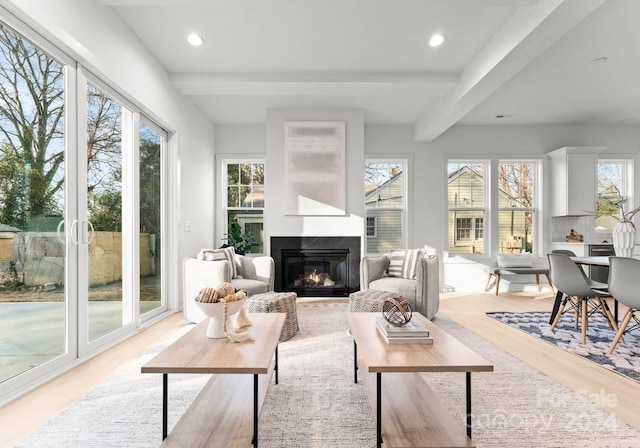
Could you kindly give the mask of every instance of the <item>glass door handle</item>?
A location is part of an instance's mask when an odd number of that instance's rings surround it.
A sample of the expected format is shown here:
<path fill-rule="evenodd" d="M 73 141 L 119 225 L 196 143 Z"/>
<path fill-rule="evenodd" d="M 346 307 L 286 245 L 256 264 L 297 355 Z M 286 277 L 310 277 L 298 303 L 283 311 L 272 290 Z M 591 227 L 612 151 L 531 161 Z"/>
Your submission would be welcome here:
<path fill-rule="evenodd" d="M 69 234 L 74 245 L 79 245 L 78 240 L 76 237 L 76 233 L 78 226 L 78 220 L 74 219 L 72 222 L 71 230 L 70 230 Z"/>
<path fill-rule="evenodd" d="M 95 231 L 93 225 L 90 221 L 85 221 L 84 223 L 86 224 L 85 231 L 83 234 L 83 243 L 86 244 L 90 244 L 93 240 L 95 236 Z"/>
<path fill-rule="evenodd" d="M 58 224 L 56 232 L 57 239 L 64 245 L 66 244 L 66 239 L 67 233 L 65 232 L 63 233 L 61 229 L 65 223 L 65 220 L 61 220 Z M 72 223 L 71 228 L 68 234 L 71 240 L 74 245 L 78 245 L 78 241 L 75 235 L 75 231 L 77 227 L 78 220 L 73 219 Z"/>

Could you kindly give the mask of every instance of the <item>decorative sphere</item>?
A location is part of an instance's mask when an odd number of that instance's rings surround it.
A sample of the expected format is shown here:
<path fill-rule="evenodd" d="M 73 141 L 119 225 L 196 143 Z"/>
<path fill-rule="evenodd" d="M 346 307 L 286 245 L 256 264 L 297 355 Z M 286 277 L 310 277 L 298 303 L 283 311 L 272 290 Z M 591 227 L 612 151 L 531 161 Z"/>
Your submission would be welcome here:
<path fill-rule="evenodd" d="M 390 324 L 394 326 L 401 327 L 407 324 L 412 319 L 412 308 L 408 302 L 400 297 L 396 298 L 389 298 L 384 300 L 382 312 L 384 319 Z"/>

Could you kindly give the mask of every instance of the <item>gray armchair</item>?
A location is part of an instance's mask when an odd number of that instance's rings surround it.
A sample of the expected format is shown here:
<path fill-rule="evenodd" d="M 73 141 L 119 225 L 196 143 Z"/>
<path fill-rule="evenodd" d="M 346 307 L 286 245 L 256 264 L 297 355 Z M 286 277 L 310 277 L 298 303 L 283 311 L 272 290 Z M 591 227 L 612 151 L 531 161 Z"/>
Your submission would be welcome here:
<path fill-rule="evenodd" d="M 388 291 L 399 294 L 411 304 L 413 310 L 419 312 L 430 319 L 439 311 L 439 263 L 437 255 L 424 255 L 416 265 L 416 279 L 393 277 L 387 275 L 390 262 L 390 256 L 385 254 L 378 256 L 366 256 L 361 260 L 360 273 L 360 288 Z"/>
<path fill-rule="evenodd" d="M 235 263 L 237 274 L 235 278 L 231 278 L 231 269 L 227 260 L 206 261 L 193 258 L 184 259 L 183 272 L 183 311 L 185 319 L 190 322 L 199 322 L 206 317 L 195 304 L 194 299 L 203 287 L 215 287 L 224 282 L 229 282 L 237 289 L 241 289 L 247 292 L 248 296 L 273 291 L 275 276 L 275 266 L 273 258 L 269 256 L 259 256 L 255 257 L 235 255 Z"/>

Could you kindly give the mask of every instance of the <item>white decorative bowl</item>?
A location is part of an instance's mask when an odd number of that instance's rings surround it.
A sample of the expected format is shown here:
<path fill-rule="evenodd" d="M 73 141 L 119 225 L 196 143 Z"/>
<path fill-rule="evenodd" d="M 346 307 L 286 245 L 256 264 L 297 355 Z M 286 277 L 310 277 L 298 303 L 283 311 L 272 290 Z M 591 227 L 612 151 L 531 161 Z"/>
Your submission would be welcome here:
<path fill-rule="evenodd" d="M 225 303 L 207 303 L 195 301 L 197 305 L 208 318 L 209 316 L 209 324 L 207 329 L 206 336 L 210 338 L 222 338 L 226 337 L 223 327 L 223 312 Z M 244 305 L 247 298 L 233 302 L 226 303 L 227 309 L 227 320 L 229 321 L 230 317 L 241 309 Z"/>

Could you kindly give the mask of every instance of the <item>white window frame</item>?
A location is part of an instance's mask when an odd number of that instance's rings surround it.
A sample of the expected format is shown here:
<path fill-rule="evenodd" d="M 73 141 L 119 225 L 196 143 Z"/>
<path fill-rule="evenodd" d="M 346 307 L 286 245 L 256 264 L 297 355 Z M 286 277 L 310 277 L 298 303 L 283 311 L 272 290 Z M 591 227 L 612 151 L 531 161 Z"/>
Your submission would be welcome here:
<path fill-rule="evenodd" d="M 368 238 L 377 238 L 377 216 L 365 216 L 365 236 Z M 373 225 L 371 226 L 369 225 L 368 220 L 371 220 L 369 219 L 373 220 Z M 368 231 L 369 229 L 373 229 L 373 232 L 370 236 Z"/>
<path fill-rule="evenodd" d="M 634 174 L 635 160 L 628 156 L 612 156 L 598 159 L 597 164 L 611 164 L 618 163 L 623 165 L 623 171 L 621 181 L 623 187 L 620 192 L 623 197 L 628 198 L 625 204 L 625 210 L 631 210 L 636 206 L 637 202 L 635 199 L 635 189 Z M 597 234 L 606 234 L 610 233 L 612 229 L 599 229 L 595 227 L 595 217 L 594 220 L 594 229 Z M 599 184 L 599 169 L 596 170 L 596 180 Z"/>
<path fill-rule="evenodd" d="M 370 158 L 365 159 L 365 170 L 368 165 L 377 164 L 401 164 L 403 167 L 403 192 L 402 205 L 399 207 L 383 207 L 372 209 L 383 211 L 400 211 L 402 223 L 401 229 L 402 235 L 401 239 L 403 248 L 407 248 L 408 244 L 409 224 L 410 218 L 409 214 L 410 192 L 408 187 L 409 183 L 411 161 L 410 157 L 400 155 L 396 157 Z M 366 226 L 367 208 L 365 203 L 365 239 L 367 238 L 366 231 Z M 377 225 L 377 218 L 376 220 L 376 236 L 370 238 L 378 238 Z M 366 254 L 367 245 L 365 240 L 364 249 Z"/>
<path fill-rule="evenodd" d="M 449 254 L 449 216 L 451 212 L 482 212 L 483 224 L 483 236 L 482 240 L 484 249 L 482 253 L 455 253 L 450 255 L 450 257 L 482 257 L 487 256 L 490 249 L 487 236 L 487 224 L 490 213 L 490 202 L 491 194 L 489 193 L 492 176 L 491 175 L 492 160 L 484 159 L 461 157 L 455 157 L 445 161 L 445 186 L 444 190 L 445 194 L 445 202 L 444 226 L 445 232 L 444 241 L 445 252 Z M 459 163 L 484 165 L 485 177 L 484 181 L 483 196 L 484 207 L 479 207 L 463 206 L 455 205 L 450 208 L 448 203 L 449 185 L 449 164 Z M 459 241 L 462 245 L 471 244 L 479 239 L 475 239 L 476 233 L 476 218 L 471 216 L 470 239 L 458 239 L 458 217 L 456 217 L 453 222 L 452 236 L 455 243 Z"/>
<path fill-rule="evenodd" d="M 251 210 L 255 211 L 259 210 L 262 212 L 263 234 L 267 236 L 266 227 L 265 212 L 267 200 L 266 182 L 267 172 L 267 166 L 266 159 L 263 157 L 249 155 L 245 156 L 237 156 L 239 155 L 230 156 L 220 155 L 219 160 L 218 169 L 220 182 L 218 187 L 219 191 L 217 195 L 220 206 L 221 213 L 217 221 L 217 227 L 220 231 L 214 244 L 217 248 L 224 243 L 223 239 L 228 232 L 228 215 L 230 210 Z M 234 164 L 262 164 L 264 167 L 265 182 L 264 187 L 265 195 L 263 207 L 246 208 L 238 207 L 228 207 L 227 201 L 228 173 L 228 166 Z M 268 242 L 266 236 L 262 246 L 263 252 L 253 252 L 249 255 L 262 255 L 268 251 Z"/>
<path fill-rule="evenodd" d="M 529 158 L 516 158 L 510 159 L 498 157 L 469 157 L 465 155 L 454 155 L 444 160 L 444 190 L 445 197 L 444 201 L 443 236 L 443 244 L 447 262 L 453 262 L 457 259 L 463 260 L 471 258 L 475 260 L 484 258 L 489 259 L 499 252 L 497 242 L 499 238 L 499 203 L 498 199 L 499 185 L 498 179 L 499 167 L 500 163 L 531 163 L 536 164 L 535 182 L 535 192 L 534 207 L 528 208 L 520 208 L 516 210 L 532 210 L 534 214 L 534 231 L 532 252 L 540 254 L 543 249 L 544 222 L 543 217 L 543 165 L 542 158 L 537 157 Z M 448 207 L 448 171 L 450 163 L 485 164 L 485 175 L 487 179 L 485 183 L 485 208 L 455 207 Z M 463 254 L 449 253 L 449 212 L 454 211 L 479 211 L 484 209 L 483 224 L 483 234 L 484 252 L 475 254 L 467 253 Z M 453 237 L 457 237 L 457 228 L 454 220 Z"/>
<path fill-rule="evenodd" d="M 542 181 L 541 173 L 542 171 L 542 161 L 531 159 L 501 159 L 497 161 L 498 170 L 500 165 L 505 164 L 529 164 L 534 165 L 534 192 L 533 203 L 531 207 L 498 207 L 498 216 L 496 216 L 497 230 L 499 233 L 499 212 L 505 211 L 531 212 L 532 216 L 533 233 L 532 236 L 533 240 L 532 253 L 538 253 L 542 246 L 541 241 L 542 233 L 540 229 L 542 225 L 542 214 L 540 208 L 540 200 L 542 193 L 541 185 Z M 495 191 L 499 196 L 499 185 L 497 185 Z M 496 253 L 500 253 L 500 247 L 495 247 Z M 501 244 L 498 237 L 497 242 L 498 246 Z M 495 201 L 499 204 L 497 195 Z M 495 183 L 498 184 L 498 178 Z"/>

